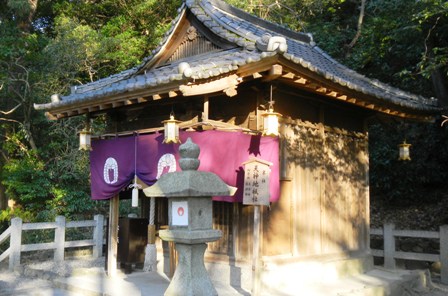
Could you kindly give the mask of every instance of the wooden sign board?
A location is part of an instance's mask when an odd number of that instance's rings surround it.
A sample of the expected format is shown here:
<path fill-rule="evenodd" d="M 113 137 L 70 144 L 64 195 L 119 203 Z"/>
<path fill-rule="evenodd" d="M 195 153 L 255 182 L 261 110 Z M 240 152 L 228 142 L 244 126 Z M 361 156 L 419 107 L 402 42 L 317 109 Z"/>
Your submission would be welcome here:
<path fill-rule="evenodd" d="M 253 158 L 243 163 L 245 172 L 244 177 L 244 185 L 243 204 L 248 205 L 269 205 L 269 201 L 270 195 L 269 189 L 270 175 L 272 163 L 261 159 Z"/>

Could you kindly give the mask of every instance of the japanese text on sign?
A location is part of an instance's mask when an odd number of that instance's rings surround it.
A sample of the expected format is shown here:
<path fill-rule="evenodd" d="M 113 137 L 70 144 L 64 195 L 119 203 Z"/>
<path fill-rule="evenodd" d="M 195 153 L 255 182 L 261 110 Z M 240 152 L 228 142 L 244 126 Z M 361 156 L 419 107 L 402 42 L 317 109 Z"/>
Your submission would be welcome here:
<path fill-rule="evenodd" d="M 270 171 L 270 163 L 265 161 L 254 158 L 244 163 L 245 168 L 244 183 L 244 187 L 243 204 L 260 205 L 269 205 L 269 199 L 270 195 L 269 191 Z"/>

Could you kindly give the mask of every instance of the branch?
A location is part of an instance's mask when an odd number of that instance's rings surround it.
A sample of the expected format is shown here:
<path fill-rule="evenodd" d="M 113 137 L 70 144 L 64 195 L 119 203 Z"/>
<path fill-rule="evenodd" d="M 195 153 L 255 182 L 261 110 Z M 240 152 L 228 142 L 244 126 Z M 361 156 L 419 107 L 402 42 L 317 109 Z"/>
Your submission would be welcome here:
<path fill-rule="evenodd" d="M 361 0 L 360 14 L 359 15 L 357 26 L 357 31 L 354 37 L 351 42 L 347 45 L 347 48 L 350 49 L 354 46 L 359 38 L 360 38 L 362 29 L 364 14 L 365 14 L 365 10 L 366 0 Z"/>
<path fill-rule="evenodd" d="M 21 125 L 22 125 L 22 123 L 16 120 L 4 118 L 0 118 L 0 121 L 4 121 L 17 123 Z"/>
<path fill-rule="evenodd" d="M 435 22 L 433 26 L 428 30 L 428 33 L 426 37 L 424 42 L 425 48 L 424 59 L 426 59 L 428 57 L 429 53 L 428 54 L 429 48 L 428 43 L 431 36 L 432 31 L 433 31 L 438 24 L 440 17 L 438 17 Z M 432 47 L 431 45 L 431 49 L 432 51 Z"/>
<path fill-rule="evenodd" d="M 20 103 L 12 109 L 8 111 L 1 111 L 0 109 L 0 113 L 4 115 L 8 115 L 12 113 L 23 104 L 21 103 Z"/>
<path fill-rule="evenodd" d="M 9 159 L 6 154 L 2 149 L 0 149 L 0 153 L 5 161 L 8 162 Z"/>
<path fill-rule="evenodd" d="M 446 122 L 447 124 L 448 121 L 448 116 L 442 115 L 442 116 L 444 119 L 441 124 L 442 127 Z"/>

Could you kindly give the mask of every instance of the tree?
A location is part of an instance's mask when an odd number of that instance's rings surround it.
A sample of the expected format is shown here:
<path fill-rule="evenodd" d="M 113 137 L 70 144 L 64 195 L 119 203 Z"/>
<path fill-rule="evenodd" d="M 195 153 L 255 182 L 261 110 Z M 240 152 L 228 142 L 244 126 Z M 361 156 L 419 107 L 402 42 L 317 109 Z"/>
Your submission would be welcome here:
<path fill-rule="evenodd" d="M 171 24 L 181 1 L 133 0 L 126 1 L 118 0 L 91 1 L 83 0 L 9 0 L 0 2 L 0 203 L 4 207 L 6 195 L 39 219 L 58 214 L 74 215 L 96 209 L 97 204 L 91 202 L 89 197 L 88 162 L 86 155 L 77 150 L 76 132 L 83 128 L 82 117 L 48 122 L 42 113 L 33 111 L 33 103 L 47 102 L 52 93 L 64 94 L 74 85 L 79 85 L 111 75 L 139 64 L 156 47 Z M 448 2 L 439 0 L 412 1 L 408 0 L 391 1 L 381 0 L 324 0 L 314 1 L 272 0 L 244 1 L 228 0 L 228 2 L 258 16 L 298 31 L 312 33 L 318 45 L 339 61 L 370 77 L 377 78 L 387 83 L 428 97 L 435 95 L 447 105 L 448 57 Z M 388 161 L 371 149 L 375 161 Z M 100 129 L 103 123 L 100 118 L 93 123 Z"/>
<path fill-rule="evenodd" d="M 49 122 L 40 112 L 34 112 L 33 103 L 46 102 L 52 94 L 67 92 L 70 86 L 93 81 L 113 74 L 138 64 L 158 42 L 167 28 L 180 2 L 136 1 L 102 1 L 94 5 L 87 1 L 12 0 L 0 3 L 0 135 L 2 139 L 0 149 L 0 197 L 13 199 L 23 211 L 17 211 L 32 219 L 47 220 L 58 214 L 73 215 L 95 211 L 100 204 L 92 202 L 89 197 L 88 156 L 78 150 L 76 134 L 83 126 L 83 118 L 76 118 Z M 103 125 L 100 119 L 93 123 L 97 126 Z M 8 211 L 4 218 L 13 213 Z"/>

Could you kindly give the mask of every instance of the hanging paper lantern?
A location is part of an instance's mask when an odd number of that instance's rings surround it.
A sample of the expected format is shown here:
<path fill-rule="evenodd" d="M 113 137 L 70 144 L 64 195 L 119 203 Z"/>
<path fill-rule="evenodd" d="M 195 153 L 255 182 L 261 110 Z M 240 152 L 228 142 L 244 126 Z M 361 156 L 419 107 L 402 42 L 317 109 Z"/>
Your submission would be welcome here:
<path fill-rule="evenodd" d="M 399 149 L 399 156 L 398 160 L 403 160 L 403 161 L 407 160 L 411 160 L 410 155 L 410 149 L 411 144 L 406 143 L 406 141 L 402 142 L 404 143 L 398 145 Z"/>
<path fill-rule="evenodd" d="M 279 118 L 281 114 L 274 112 L 273 108 L 269 108 L 269 109 L 266 113 L 262 114 L 263 118 L 263 133 L 261 133 L 265 136 L 274 136 L 274 137 L 279 135 Z"/>
<path fill-rule="evenodd" d="M 180 121 L 174 119 L 174 115 L 172 113 L 169 120 L 161 121 L 164 125 L 164 138 L 163 143 L 169 144 L 170 143 L 180 143 L 179 134 L 179 128 L 178 124 Z"/>
<path fill-rule="evenodd" d="M 92 150 L 91 145 L 91 134 L 90 130 L 86 129 L 83 129 L 79 134 L 79 150 Z"/>

